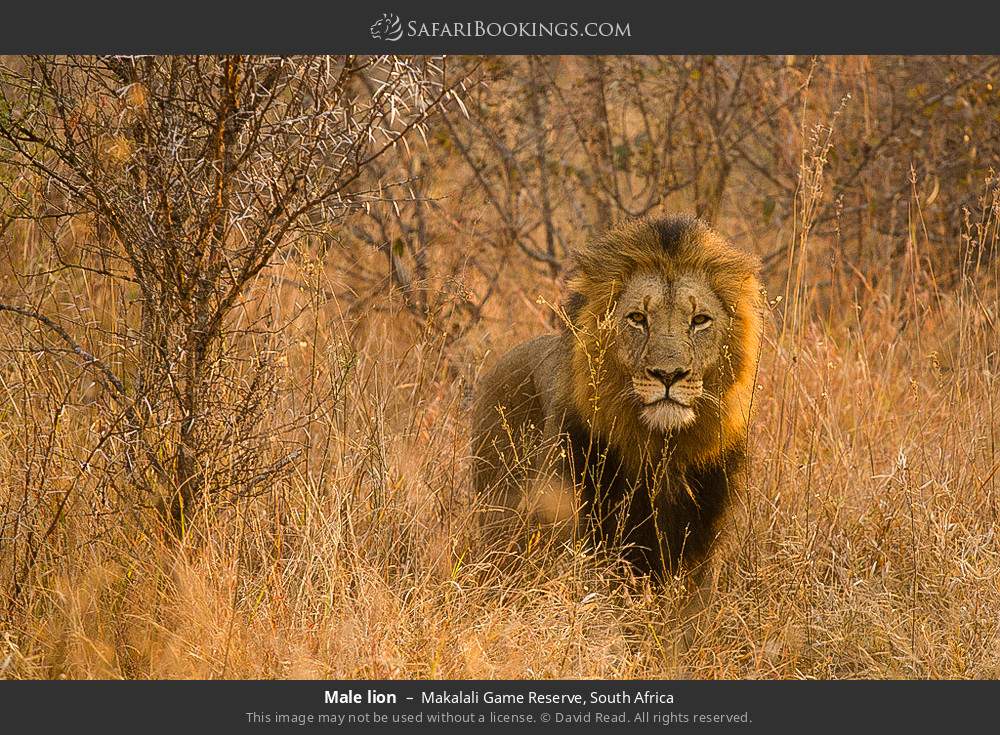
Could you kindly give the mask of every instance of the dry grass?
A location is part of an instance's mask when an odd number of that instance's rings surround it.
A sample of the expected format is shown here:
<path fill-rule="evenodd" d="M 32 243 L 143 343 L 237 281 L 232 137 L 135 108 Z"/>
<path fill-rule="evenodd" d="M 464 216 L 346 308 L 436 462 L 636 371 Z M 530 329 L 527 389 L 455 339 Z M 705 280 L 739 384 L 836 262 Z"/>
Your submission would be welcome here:
<path fill-rule="evenodd" d="M 996 299 L 970 289 L 949 295 L 901 288 L 861 295 L 822 318 L 813 307 L 795 337 L 780 337 L 775 315 L 762 362 L 753 445 L 751 527 L 742 549 L 725 561 L 721 587 L 695 644 L 677 659 L 671 641 L 678 597 L 672 590 L 653 590 L 606 563 L 568 555 L 519 576 L 503 576 L 465 546 L 470 510 L 464 461 L 467 439 L 460 380 L 449 377 L 450 357 L 433 341 L 403 342 L 372 329 L 347 377 L 342 410 L 328 416 L 331 441 L 319 483 L 300 473 L 272 487 L 264 496 L 206 512 L 207 522 L 179 548 L 143 536 L 124 523 L 97 529 L 81 499 L 68 514 L 69 529 L 44 551 L 22 607 L 5 634 L 4 675 L 21 677 L 655 677 L 685 674 L 700 677 L 1000 677 L 1000 546 L 997 539 Z M 340 325 L 332 320 L 317 347 L 331 374 L 343 369 Z M 5 477 L 16 477 L 18 457 L 4 451 Z M 288 371 L 307 370 L 311 360 L 293 354 Z M 56 441 L 74 443 L 72 422 Z"/>
<path fill-rule="evenodd" d="M 339 283 L 339 269 L 292 263 L 256 284 L 279 321 L 288 314 L 279 364 L 281 387 L 274 423 L 311 410 L 318 395 L 330 395 L 329 405 L 304 426 L 311 449 L 291 473 L 248 497 L 210 497 L 191 533 L 179 544 L 141 528 L 81 465 L 102 432 L 94 388 L 74 364 L 25 350 L 22 328 L 5 330 L 0 387 L 0 506 L 8 539 L 28 536 L 38 555 L 1 554 L 0 676 L 71 678 L 437 678 L 593 677 L 598 678 L 1000 677 L 1000 543 L 996 529 L 1000 487 L 997 260 L 968 272 L 956 287 L 941 288 L 923 259 L 919 225 L 911 228 L 906 266 L 858 275 L 833 256 L 834 246 L 810 236 L 809 203 L 823 192 L 804 191 L 784 275 L 771 282 L 772 297 L 751 437 L 749 523 L 721 561 L 720 587 L 690 648 L 677 653 L 679 589 L 652 588 L 615 563 L 570 550 L 517 573 L 499 573 L 471 534 L 475 501 L 469 493 L 466 402 L 486 355 L 548 328 L 549 314 L 528 295 L 558 296 L 538 270 L 512 265 L 483 319 L 457 343 L 409 327 L 399 293 L 387 296 L 389 308 L 362 318 L 289 283 Z M 108 324 L 127 317 L 121 304 L 79 275 L 59 274 L 51 293 L 88 294 L 88 307 Z M 983 201 L 984 233 L 996 233 L 996 199 Z M 94 350 L 110 356 L 116 349 L 96 330 L 85 333 Z M 802 171 L 823 170 L 823 140 Z"/>

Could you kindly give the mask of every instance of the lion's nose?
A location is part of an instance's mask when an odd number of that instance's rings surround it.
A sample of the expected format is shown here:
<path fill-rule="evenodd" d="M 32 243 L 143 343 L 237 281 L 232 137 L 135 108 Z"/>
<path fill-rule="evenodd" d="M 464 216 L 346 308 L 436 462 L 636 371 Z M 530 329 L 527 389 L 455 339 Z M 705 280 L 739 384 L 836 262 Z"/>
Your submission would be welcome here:
<path fill-rule="evenodd" d="M 673 370 L 653 369 L 647 369 L 647 374 L 651 377 L 662 382 L 667 389 L 684 378 L 689 374 L 690 370 L 678 369 Z"/>

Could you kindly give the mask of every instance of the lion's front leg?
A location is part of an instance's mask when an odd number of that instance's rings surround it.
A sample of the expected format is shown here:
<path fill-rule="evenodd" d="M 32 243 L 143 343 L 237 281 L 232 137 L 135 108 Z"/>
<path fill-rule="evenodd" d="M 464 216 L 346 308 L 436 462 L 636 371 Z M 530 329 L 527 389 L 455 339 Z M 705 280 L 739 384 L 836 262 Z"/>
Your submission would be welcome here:
<path fill-rule="evenodd" d="M 577 539 L 581 526 L 581 492 L 571 479 L 561 426 L 555 418 L 551 417 L 546 422 L 543 433 L 543 451 L 539 452 L 536 465 L 526 485 L 521 509 L 521 513 L 533 535 L 554 546 L 561 546 Z"/>
<path fill-rule="evenodd" d="M 571 541 L 575 538 L 579 523 L 579 511 L 578 494 L 573 484 L 558 473 L 550 473 L 534 480 L 526 491 L 524 512 L 531 527 L 542 532 L 552 541 L 560 544 Z"/>

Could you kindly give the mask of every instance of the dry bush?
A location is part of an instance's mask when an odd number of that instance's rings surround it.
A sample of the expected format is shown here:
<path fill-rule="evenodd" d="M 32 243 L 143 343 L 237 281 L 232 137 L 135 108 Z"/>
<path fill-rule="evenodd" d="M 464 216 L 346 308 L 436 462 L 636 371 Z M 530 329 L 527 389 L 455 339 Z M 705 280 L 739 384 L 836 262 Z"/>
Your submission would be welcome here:
<path fill-rule="evenodd" d="M 247 493 L 206 494 L 194 531 L 179 540 L 143 531 L 121 509 L 130 478 L 95 470 L 106 447 L 99 441 L 115 408 L 76 354 L 51 354 L 50 328 L 18 317 L 4 323 L 0 410 L 1 671 L 9 677 L 908 677 L 1000 677 L 1000 545 L 996 533 L 1000 460 L 997 450 L 998 196 L 988 122 L 960 111 L 996 104 L 984 91 L 995 66 L 983 59 L 698 59 L 460 59 L 477 84 L 407 148 L 396 148 L 352 182 L 351 197 L 378 190 L 380 199 L 332 224 L 310 218 L 296 249 L 259 276 L 243 324 L 268 314 L 271 393 L 265 420 L 277 443 L 304 450 L 286 469 Z M 689 648 L 677 649 L 682 584 L 654 588 L 615 560 L 580 545 L 501 572 L 475 536 L 468 470 L 467 398 L 490 354 L 549 328 L 558 287 L 565 250 L 603 218 L 666 207 L 714 213 L 716 226 L 766 257 L 770 310 L 756 402 L 747 518 L 720 557 L 720 586 Z M 136 324 L 131 302 L 88 271 L 52 269 L 50 235 L 17 222 L 4 229 L 3 300 L 37 283 L 30 308 L 59 305 L 60 324 L 117 370 L 132 375 L 119 325 Z M 53 219 L 65 247 L 84 248 L 91 225 L 72 216 Z M 39 214 L 18 207 L 51 205 L 43 187 L 38 199 L 4 199 L 4 215 Z M 662 113 L 649 120 L 651 145 L 643 142 L 642 106 Z M 866 134 L 882 141 L 872 155 L 856 145 Z M 912 96 L 907 85 L 919 76 L 928 87 Z M 978 150 L 953 147 L 967 133 Z M 24 181 L 5 169 L 4 182 Z"/>
<path fill-rule="evenodd" d="M 130 487 L 114 486 L 134 517 L 138 506 L 159 505 L 169 514 L 178 534 L 187 522 L 185 515 L 209 494 L 248 494 L 286 468 L 298 453 L 272 444 L 277 433 L 266 426 L 277 393 L 272 358 L 284 322 L 262 298 L 259 277 L 276 262 L 294 259 L 313 222 L 322 219 L 328 228 L 378 194 L 351 188 L 367 167 L 420 127 L 452 91 L 436 61 L 370 58 L 177 57 L 17 58 L 1 69 L 0 161 L 11 174 L 5 185 L 7 218 L 19 238 L 38 238 L 40 246 L 18 264 L 19 287 L 0 311 L 32 320 L 55 338 L 55 347 L 39 339 L 42 351 L 71 350 L 103 386 L 114 407 L 102 416 L 100 457 L 84 460 L 86 469 L 126 478 Z M 62 311 L 90 333 L 85 340 L 57 322 Z M 87 350 L 97 330 L 115 347 L 101 352 Z M 81 301 L 78 287 L 92 289 L 108 310 Z M 61 279 L 59 275 L 76 272 L 87 281 Z"/>

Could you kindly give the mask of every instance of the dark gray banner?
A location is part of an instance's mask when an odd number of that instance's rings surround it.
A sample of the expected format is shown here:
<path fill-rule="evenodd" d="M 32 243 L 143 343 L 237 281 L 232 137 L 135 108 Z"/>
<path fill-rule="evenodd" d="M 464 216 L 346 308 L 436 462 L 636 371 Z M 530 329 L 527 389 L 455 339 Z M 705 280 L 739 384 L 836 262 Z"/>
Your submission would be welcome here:
<path fill-rule="evenodd" d="M 391 1 L 374 3 L 292 2 L 264 5 L 228 3 L 81 3 L 55 7 L 45 4 L 9 4 L 4 8 L 0 52 L 199 53 L 238 52 L 271 53 L 322 53 L 511 54 L 534 53 L 584 54 L 711 53 L 996 53 L 1000 48 L 996 30 L 997 8 L 981 4 L 967 12 L 952 2 L 930 14 L 917 8 L 878 3 L 816 7 L 801 4 L 636 2 L 544 3 L 518 1 L 490 4 L 440 0 L 416 3 Z"/>
<path fill-rule="evenodd" d="M 978 731 L 995 720 L 994 704 L 1000 690 L 997 682 L 797 682 L 589 681 L 358 681 L 280 682 L 9 682 L 0 684 L 0 702 L 6 732 L 51 732 L 72 728 L 95 728 L 104 733 L 133 732 L 239 732 L 262 733 L 292 729 L 401 732 L 412 731 L 514 731 L 537 728 L 591 732 L 647 731 L 796 733 Z"/>

